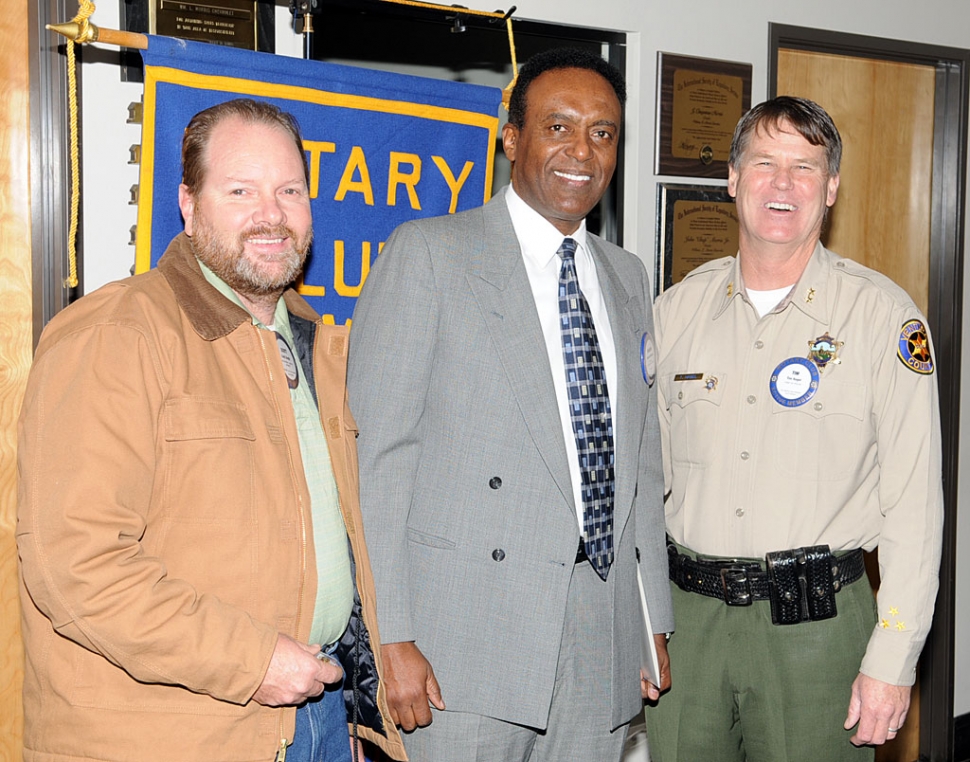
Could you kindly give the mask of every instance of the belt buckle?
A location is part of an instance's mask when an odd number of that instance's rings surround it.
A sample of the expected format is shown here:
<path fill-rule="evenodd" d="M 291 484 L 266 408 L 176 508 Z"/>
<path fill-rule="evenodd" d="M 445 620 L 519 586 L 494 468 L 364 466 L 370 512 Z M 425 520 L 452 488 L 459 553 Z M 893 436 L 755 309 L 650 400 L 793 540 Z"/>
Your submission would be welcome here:
<path fill-rule="evenodd" d="M 720 573 L 723 595 L 725 603 L 730 606 L 748 606 L 752 604 L 752 598 L 747 568 L 743 566 L 727 566 L 720 569 Z"/>

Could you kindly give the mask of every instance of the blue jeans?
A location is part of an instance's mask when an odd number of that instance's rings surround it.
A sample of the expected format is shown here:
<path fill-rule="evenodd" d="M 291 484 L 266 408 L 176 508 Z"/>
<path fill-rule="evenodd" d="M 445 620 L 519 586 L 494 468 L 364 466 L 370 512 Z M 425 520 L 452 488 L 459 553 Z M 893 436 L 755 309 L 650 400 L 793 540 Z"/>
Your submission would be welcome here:
<path fill-rule="evenodd" d="M 342 683 L 328 685 L 321 695 L 310 700 L 297 708 L 296 727 L 293 742 L 287 750 L 286 762 L 352 762 L 351 750 Z"/>

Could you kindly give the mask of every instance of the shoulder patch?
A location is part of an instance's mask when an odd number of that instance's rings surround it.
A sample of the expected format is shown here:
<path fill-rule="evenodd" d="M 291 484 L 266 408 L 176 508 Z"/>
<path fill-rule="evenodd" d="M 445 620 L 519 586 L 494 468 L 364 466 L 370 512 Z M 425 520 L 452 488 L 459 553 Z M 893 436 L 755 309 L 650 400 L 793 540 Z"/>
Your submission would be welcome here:
<path fill-rule="evenodd" d="M 913 371 L 925 375 L 934 373 L 934 365 L 931 352 L 928 332 L 921 320 L 913 319 L 903 324 L 899 336 L 897 353 L 900 360 Z"/>

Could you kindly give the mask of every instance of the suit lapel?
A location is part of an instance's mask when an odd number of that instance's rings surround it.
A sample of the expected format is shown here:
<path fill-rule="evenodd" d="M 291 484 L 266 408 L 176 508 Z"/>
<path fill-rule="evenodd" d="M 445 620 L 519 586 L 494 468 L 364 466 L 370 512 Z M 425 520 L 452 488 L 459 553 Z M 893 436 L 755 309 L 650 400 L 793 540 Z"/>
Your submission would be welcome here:
<path fill-rule="evenodd" d="M 575 509 L 561 422 L 545 343 L 526 270 L 504 199 L 501 192 L 483 208 L 485 243 L 469 262 L 467 282 L 479 305 L 499 361 L 506 374 L 521 414 L 543 460 L 573 513 Z"/>

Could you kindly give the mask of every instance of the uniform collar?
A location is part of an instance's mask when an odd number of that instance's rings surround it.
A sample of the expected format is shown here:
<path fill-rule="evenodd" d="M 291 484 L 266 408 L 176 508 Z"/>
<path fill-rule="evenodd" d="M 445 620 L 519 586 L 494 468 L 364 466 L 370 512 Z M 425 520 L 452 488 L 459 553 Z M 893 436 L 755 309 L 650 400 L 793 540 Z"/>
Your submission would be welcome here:
<path fill-rule="evenodd" d="M 823 247 L 821 242 L 817 242 L 816 247 L 802 275 L 789 293 L 772 312 L 780 312 L 786 309 L 789 304 L 805 313 L 813 319 L 827 324 L 835 294 L 829 278 L 834 262 L 839 258 Z M 721 315 L 735 299 L 739 298 L 747 302 L 744 283 L 741 272 L 739 253 L 731 267 L 726 270 L 719 289 L 719 303 L 714 315 L 715 319 Z"/>

